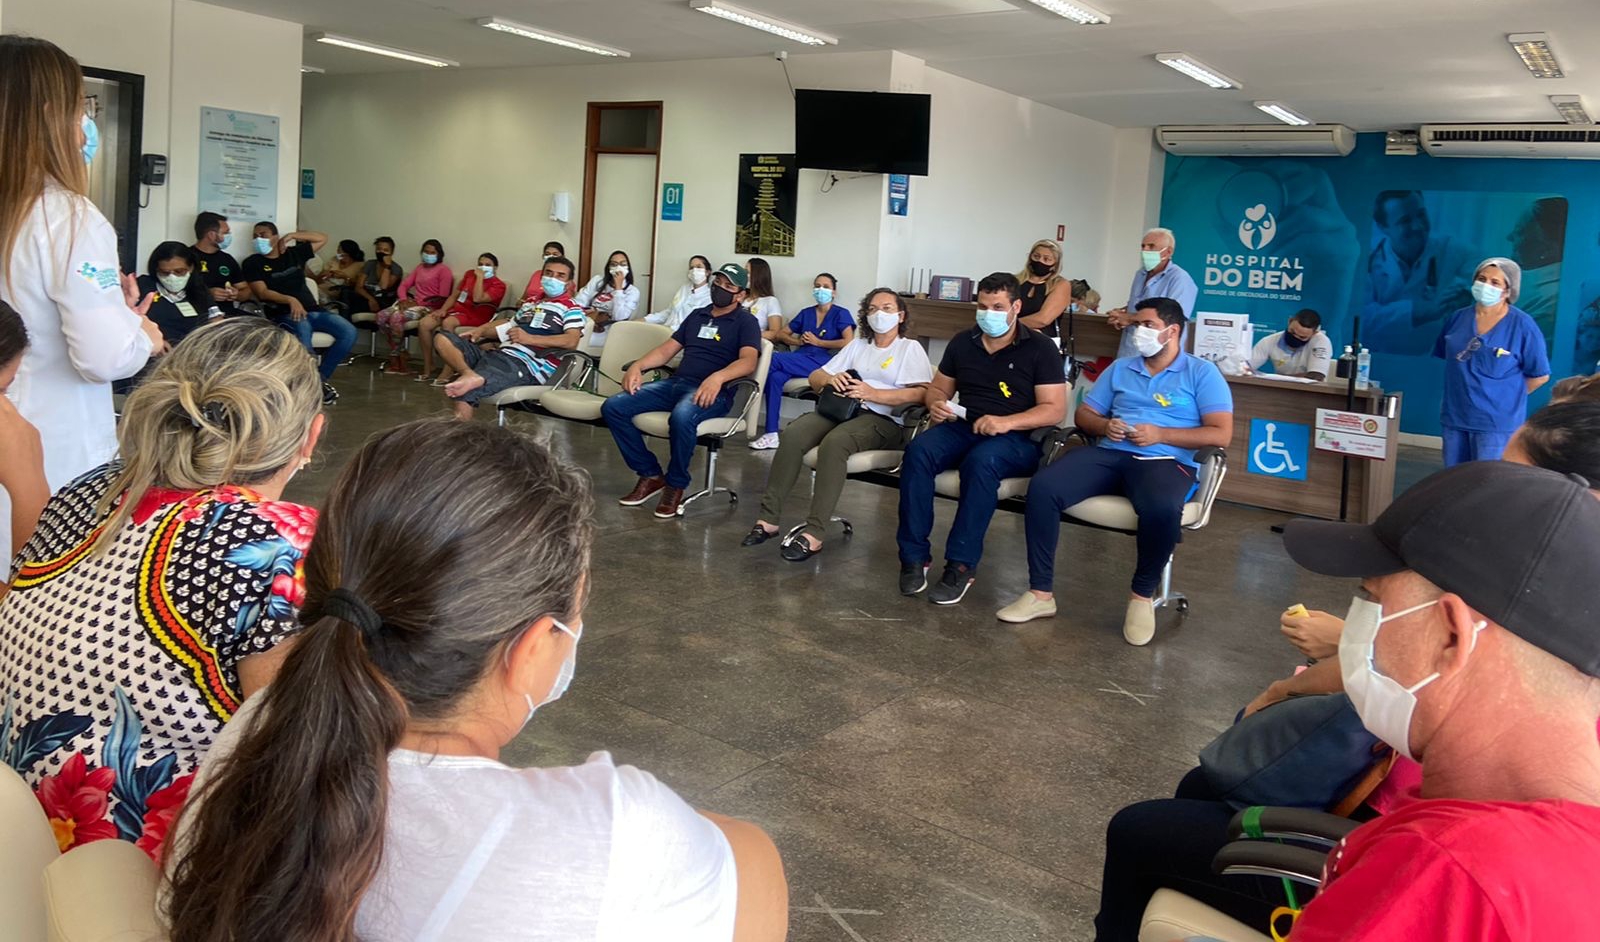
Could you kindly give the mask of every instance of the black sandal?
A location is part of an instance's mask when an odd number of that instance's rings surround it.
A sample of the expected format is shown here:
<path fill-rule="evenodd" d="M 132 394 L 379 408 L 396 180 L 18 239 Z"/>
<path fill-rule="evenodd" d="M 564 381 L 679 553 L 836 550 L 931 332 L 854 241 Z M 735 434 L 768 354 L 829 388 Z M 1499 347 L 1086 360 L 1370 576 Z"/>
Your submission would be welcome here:
<path fill-rule="evenodd" d="M 778 537 L 780 531 L 776 529 L 769 532 L 758 522 L 741 542 L 740 546 L 747 547 L 757 546 L 771 539 Z"/>
<path fill-rule="evenodd" d="M 780 552 L 784 559 L 793 562 L 802 562 L 821 552 L 823 546 L 812 548 L 810 544 L 805 538 L 804 533 L 799 533 L 782 545 Z"/>

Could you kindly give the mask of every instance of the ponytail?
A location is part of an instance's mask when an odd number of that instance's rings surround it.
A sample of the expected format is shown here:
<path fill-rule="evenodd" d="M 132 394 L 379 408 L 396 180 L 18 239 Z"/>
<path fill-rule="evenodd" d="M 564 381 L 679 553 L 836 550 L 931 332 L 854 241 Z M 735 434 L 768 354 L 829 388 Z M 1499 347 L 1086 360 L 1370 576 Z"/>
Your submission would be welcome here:
<path fill-rule="evenodd" d="M 240 939 L 270 939 L 282 942 L 353 942 L 358 904 L 379 869 L 387 810 L 387 755 L 399 744 L 409 717 L 404 700 L 371 661 L 364 629 L 342 618 L 322 617 L 300 634 L 276 679 L 259 695 L 264 697 L 234 749 L 187 804 L 179 831 L 182 854 L 172 872 L 168 914 L 172 942 L 221 942 Z"/>

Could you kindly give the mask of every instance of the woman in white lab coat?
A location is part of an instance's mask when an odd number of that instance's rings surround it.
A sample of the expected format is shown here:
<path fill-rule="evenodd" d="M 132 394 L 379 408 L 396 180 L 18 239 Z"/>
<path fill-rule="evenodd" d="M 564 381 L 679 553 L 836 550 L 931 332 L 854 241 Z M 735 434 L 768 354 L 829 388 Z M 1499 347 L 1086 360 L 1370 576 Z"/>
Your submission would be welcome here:
<path fill-rule="evenodd" d="M 647 323 L 662 324 L 674 332 L 689 314 L 711 304 L 709 280 L 712 267 L 706 256 L 694 255 L 689 262 L 687 283 L 679 287 L 670 306 L 661 311 L 648 314 L 644 319 Z"/>
<path fill-rule="evenodd" d="M 165 347 L 158 326 L 144 315 L 151 300 L 140 298 L 133 276 L 121 276 L 115 231 L 87 196 L 87 164 L 98 142 L 98 132 L 83 113 L 84 88 L 79 64 L 55 45 L 38 38 L 0 35 L 0 296 L 23 317 L 31 341 L 8 392 L 20 415 L 40 431 L 47 481 L 53 490 L 110 459 L 117 449 L 110 382 L 133 375 Z M 0 492 L 0 549 L 7 574 L 11 560 L 9 499 Z"/>
<path fill-rule="evenodd" d="M 625 252 L 618 250 L 609 255 L 605 270 L 590 281 L 575 297 L 575 302 L 595 323 L 590 345 L 595 348 L 603 347 L 607 336 L 606 328 L 616 322 L 630 320 L 640 300 L 640 292 L 634 281 L 630 258 Z"/>

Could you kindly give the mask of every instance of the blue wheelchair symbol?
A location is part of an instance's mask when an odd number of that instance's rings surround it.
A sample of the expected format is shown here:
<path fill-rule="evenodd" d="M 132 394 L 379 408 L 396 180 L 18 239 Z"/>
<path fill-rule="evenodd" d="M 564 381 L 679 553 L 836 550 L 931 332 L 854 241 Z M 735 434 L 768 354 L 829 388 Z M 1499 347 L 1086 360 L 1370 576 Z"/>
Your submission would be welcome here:
<path fill-rule="evenodd" d="M 1306 479 L 1309 459 L 1310 429 L 1308 425 L 1252 418 L 1247 471 L 1258 475 L 1302 481 Z"/>

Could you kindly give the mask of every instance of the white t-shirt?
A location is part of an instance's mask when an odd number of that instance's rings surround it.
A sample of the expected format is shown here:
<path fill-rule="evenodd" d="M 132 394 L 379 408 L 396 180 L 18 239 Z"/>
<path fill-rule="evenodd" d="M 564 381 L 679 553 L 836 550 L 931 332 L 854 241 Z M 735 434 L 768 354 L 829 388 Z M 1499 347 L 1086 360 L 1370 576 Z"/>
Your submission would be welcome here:
<path fill-rule="evenodd" d="M 876 389 L 891 389 L 931 382 L 934 371 L 925 351 L 919 343 L 905 337 L 898 337 L 885 348 L 878 347 L 873 341 L 862 338 L 855 339 L 835 353 L 822 369 L 833 376 L 854 369 L 865 383 Z M 891 415 L 893 407 L 880 403 L 864 402 L 864 408 L 887 416 Z"/>
<path fill-rule="evenodd" d="M 610 284 L 608 275 L 600 275 L 593 278 L 574 298 L 577 306 L 586 310 L 592 309 L 598 312 L 610 314 L 614 321 L 625 321 L 631 319 L 640 301 L 640 291 L 636 285 L 627 285 L 619 292 Z M 589 345 L 602 348 L 609 334 L 609 330 L 593 332 Z"/>
<path fill-rule="evenodd" d="M 745 302 L 745 305 L 757 318 L 763 331 L 769 328 L 768 321 L 770 317 L 783 317 L 783 309 L 781 304 L 775 296 L 765 296 L 761 298 Z"/>
<path fill-rule="evenodd" d="M 616 766 L 604 751 L 576 767 L 515 769 L 482 757 L 433 756 L 397 749 L 389 758 L 388 816 L 381 868 L 360 905 L 355 929 L 361 938 L 392 940 L 473 940 L 514 938 L 531 942 L 635 942 L 642 939 L 694 942 L 732 940 L 737 901 L 737 873 L 732 851 L 722 831 L 650 774 L 630 766 Z M 203 763 L 196 789 L 241 735 L 259 695 L 252 697 L 229 724 Z M 183 834 L 179 831 L 167 860 L 178 858 Z"/>
<path fill-rule="evenodd" d="M 678 289 L 670 306 L 661 311 L 648 314 L 644 319 L 647 323 L 663 324 L 675 332 L 687 316 L 695 311 L 711 305 L 709 284 L 697 286 L 686 284 Z"/>
<path fill-rule="evenodd" d="M 1326 333 L 1319 330 L 1311 339 L 1297 350 L 1290 350 L 1282 342 L 1285 332 L 1281 331 L 1265 337 L 1254 346 L 1250 358 L 1251 370 L 1257 370 L 1270 361 L 1275 372 L 1281 375 L 1291 375 L 1315 372 L 1327 377 L 1331 374 L 1332 344 Z"/>

